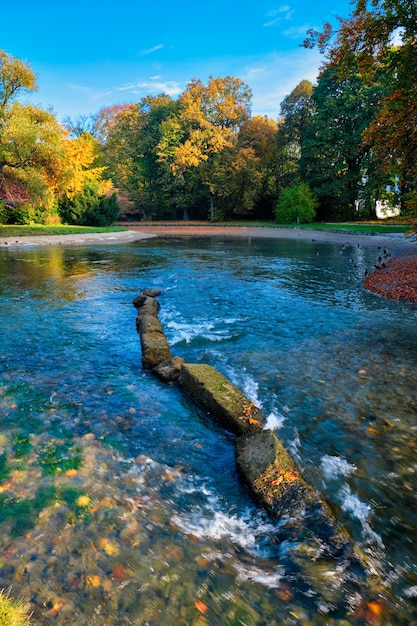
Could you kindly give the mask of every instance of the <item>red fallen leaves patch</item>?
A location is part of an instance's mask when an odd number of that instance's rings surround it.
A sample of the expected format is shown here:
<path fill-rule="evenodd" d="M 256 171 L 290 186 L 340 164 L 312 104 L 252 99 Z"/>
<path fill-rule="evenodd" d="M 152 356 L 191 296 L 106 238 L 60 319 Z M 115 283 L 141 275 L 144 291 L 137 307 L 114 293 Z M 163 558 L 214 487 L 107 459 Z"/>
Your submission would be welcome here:
<path fill-rule="evenodd" d="M 400 258 L 390 259 L 385 268 L 377 269 L 362 281 L 364 288 L 394 300 L 404 300 L 410 302 L 417 303 L 417 256 L 409 256 Z"/>

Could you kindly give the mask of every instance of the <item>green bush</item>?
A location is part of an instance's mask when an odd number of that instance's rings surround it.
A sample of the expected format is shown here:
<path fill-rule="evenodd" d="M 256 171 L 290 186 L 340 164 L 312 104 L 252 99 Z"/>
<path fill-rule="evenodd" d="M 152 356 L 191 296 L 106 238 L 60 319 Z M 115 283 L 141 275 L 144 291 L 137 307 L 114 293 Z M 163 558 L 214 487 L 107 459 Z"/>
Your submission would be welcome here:
<path fill-rule="evenodd" d="M 315 217 L 318 204 L 316 199 L 307 184 L 301 183 L 292 186 L 283 191 L 279 199 L 275 208 L 275 218 L 277 222 L 286 224 L 293 223 L 308 223 L 313 221 Z"/>
<path fill-rule="evenodd" d="M 5 202 L 0 202 L 0 224 L 15 225 L 41 224 L 44 222 L 44 218 L 47 213 L 43 207 L 35 206 L 28 204 L 14 204 L 16 205 L 6 207 Z"/>
<path fill-rule="evenodd" d="M 103 196 L 98 193 L 97 188 L 94 184 L 91 184 L 84 189 L 82 193 L 77 194 L 71 199 L 67 198 L 63 198 L 59 201 L 58 208 L 59 214 L 63 221 L 68 224 L 86 226 L 109 226 L 117 219 L 119 212 L 119 206 L 117 201 L 116 194 L 109 196 Z"/>
<path fill-rule="evenodd" d="M 7 212 L 6 205 L 5 201 L 0 201 L 0 224 L 6 224 L 7 218 Z"/>

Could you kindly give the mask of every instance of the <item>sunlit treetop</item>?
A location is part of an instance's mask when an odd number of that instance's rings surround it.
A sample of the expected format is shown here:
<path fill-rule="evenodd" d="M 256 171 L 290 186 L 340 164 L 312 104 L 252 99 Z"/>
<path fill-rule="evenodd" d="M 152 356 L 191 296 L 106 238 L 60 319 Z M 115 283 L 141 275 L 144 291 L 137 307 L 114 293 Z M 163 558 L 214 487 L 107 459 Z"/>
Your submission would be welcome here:
<path fill-rule="evenodd" d="M 22 93 L 28 92 L 37 91 L 36 77 L 29 64 L 13 56 L 0 49 L 0 110 L 3 110 L 10 101 Z"/>

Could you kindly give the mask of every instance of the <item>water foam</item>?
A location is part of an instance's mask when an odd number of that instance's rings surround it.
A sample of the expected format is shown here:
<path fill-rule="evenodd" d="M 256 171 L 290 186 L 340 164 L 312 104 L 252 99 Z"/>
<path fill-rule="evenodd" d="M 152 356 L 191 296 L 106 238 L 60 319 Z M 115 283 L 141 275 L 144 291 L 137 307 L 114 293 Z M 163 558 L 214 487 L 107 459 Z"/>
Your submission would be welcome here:
<path fill-rule="evenodd" d="M 220 341 L 232 338 L 233 335 L 226 329 L 218 327 L 210 321 L 201 321 L 197 323 L 177 322 L 172 320 L 166 323 L 166 327 L 171 331 L 169 339 L 171 345 L 175 345 L 184 341 L 184 342 L 188 344 L 198 337 L 204 338 L 209 341 Z"/>
<path fill-rule="evenodd" d="M 339 493 L 342 499 L 342 508 L 345 512 L 349 513 L 360 522 L 365 536 L 373 542 L 377 543 L 379 547 L 383 548 L 384 546 L 381 538 L 372 528 L 369 519 L 372 509 L 370 505 L 361 501 L 357 495 L 352 493 L 350 486 L 345 484 L 342 488 Z"/>
<path fill-rule="evenodd" d="M 278 412 L 272 412 L 267 416 L 267 420 L 265 424 L 265 429 L 275 430 L 279 430 L 282 426 L 286 418 L 281 414 Z"/>
<path fill-rule="evenodd" d="M 324 455 L 321 459 L 320 464 L 323 472 L 327 479 L 336 479 L 340 476 L 348 477 L 355 473 L 357 469 L 355 465 L 351 464 L 345 459 L 342 457 L 328 455 Z"/>
<path fill-rule="evenodd" d="M 284 568 L 279 568 L 278 570 L 266 571 L 260 569 L 254 566 L 246 566 L 240 563 L 236 563 L 234 566 L 238 573 L 238 577 L 241 581 L 248 580 L 259 583 L 268 588 L 278 588 L 284 575 Z"/>

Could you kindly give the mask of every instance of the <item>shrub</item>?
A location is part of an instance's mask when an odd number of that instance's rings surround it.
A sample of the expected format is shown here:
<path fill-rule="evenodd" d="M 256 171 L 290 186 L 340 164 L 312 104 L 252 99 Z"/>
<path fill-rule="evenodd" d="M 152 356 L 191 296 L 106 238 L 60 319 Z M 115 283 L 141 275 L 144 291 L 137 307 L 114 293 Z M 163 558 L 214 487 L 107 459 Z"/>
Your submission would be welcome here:
<path fill-rule="evenodd" d="M 6 205 L 5 201 L 0 201 L 0 224 L 6 224 L 7 218 L 7 212 Z"/>
<path fill-rule="evenodd" d="M 282 223 L 308 223 L 313 221 L 315 217 L 318 204 L 316 199 L 307 184 L 301 183 L 292 186 L 283 191 L 275 208 L 275 217 L 277 222 Z"/>
<path fill-rule="evenodd" d="M 69 224 L 85 226 L 107 226 L 112 224 L 117 218 L 119 211 L 119 207 L 115 193 L 111 196 L 99 195 L 96 185 L 90 184 L 80 193 L 75 195 L 72 199 L 66 198 L 62 198 L 59 202 L 58 208 L 60 216 L 65 223 Z"/>

